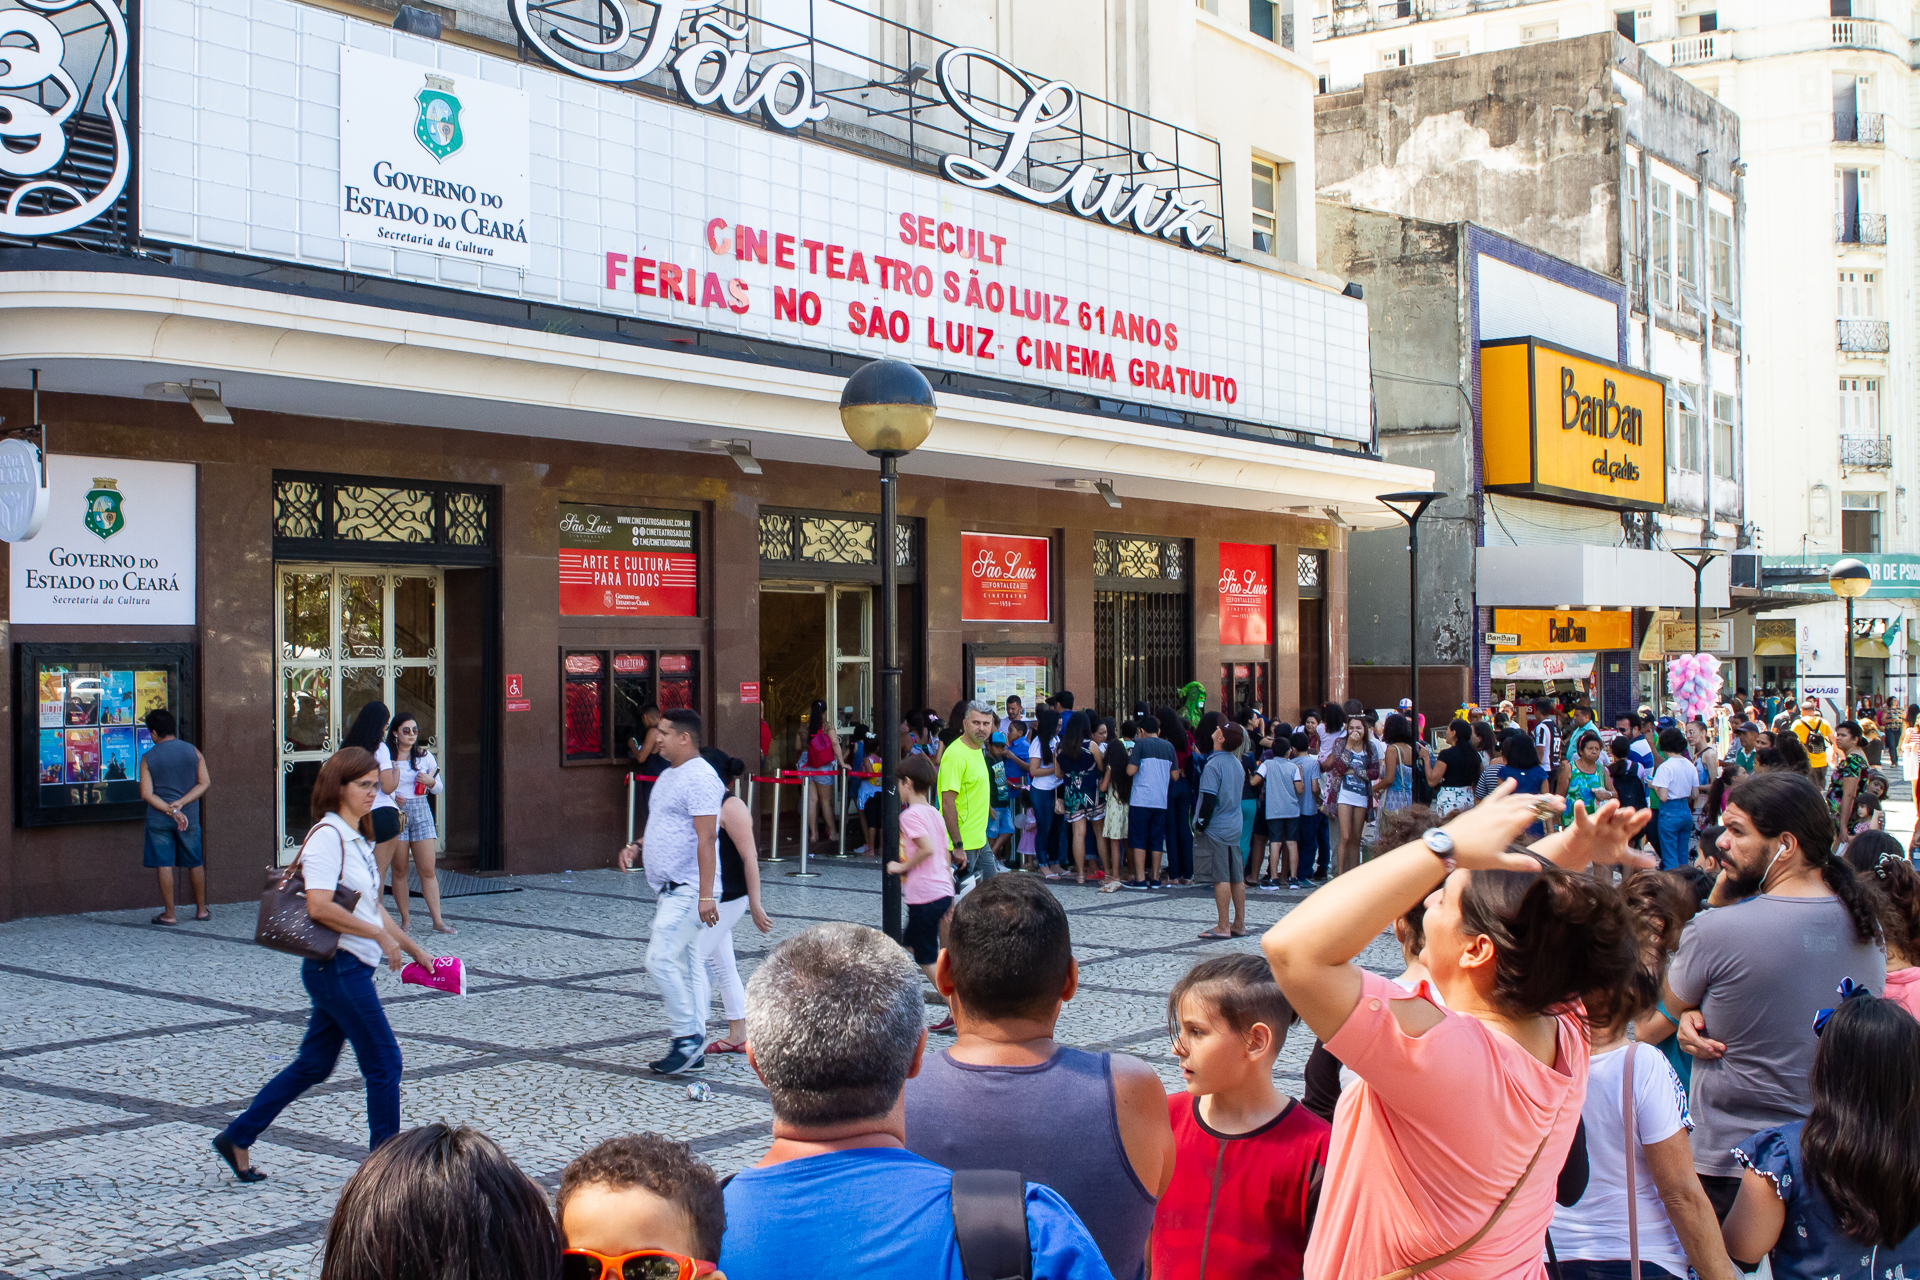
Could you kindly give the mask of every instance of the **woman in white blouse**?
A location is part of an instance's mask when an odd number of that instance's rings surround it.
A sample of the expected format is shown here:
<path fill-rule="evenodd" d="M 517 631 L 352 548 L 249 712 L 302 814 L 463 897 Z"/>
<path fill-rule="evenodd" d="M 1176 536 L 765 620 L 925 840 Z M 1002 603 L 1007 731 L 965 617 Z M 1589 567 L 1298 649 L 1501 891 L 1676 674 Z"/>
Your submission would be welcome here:
<path fill-rule="evenodd" d="M 395 718 L 387 741 L 397 783 L 395 793 L 405 817 L 391 866 L 401 930 L 410 928 L 410 896 L 407 885 L 409 859 L 417 870 L 435 932 L 449 935 L 457 931 L 443 920 L 435 864 L 438 842 L 433 797 L 442 793 L 444 785 L 436 758 L 420 739 L 419 723 L 413 713 L 402 711 Z"/>
<path fill-rule="evenodd" d="M 330 961 L 303 960 L 302 981 L 312 1002 L 309 1024 L 295 1060 L 266 1084 L 245 1112 L 211 1142 L 240 1182 L 258 1182 L 266 1176 L 250 1166 L 249 1148 L 285 1107 L 331 1075 L 343 1044 L 351 1041 L 365 1085 L 371 1150 L 398 1133 L 401 1053 L 373 985 L 374 970 L 382 961 L 397 972 L 410 957 L 432 971 L 436 959 L 395 926 L 383 907 L 369 817 L 381 785 L 379 761 L 365 748 L 347 746 L 324 763 L 311 793 L 311 811 L 316 819 L 297 859 L 304 877 L 306 911 L 314 923 L 340 933 L 339 948 Z M 339 888 L 359 893 L 351 913 L 333 900 Z"/>

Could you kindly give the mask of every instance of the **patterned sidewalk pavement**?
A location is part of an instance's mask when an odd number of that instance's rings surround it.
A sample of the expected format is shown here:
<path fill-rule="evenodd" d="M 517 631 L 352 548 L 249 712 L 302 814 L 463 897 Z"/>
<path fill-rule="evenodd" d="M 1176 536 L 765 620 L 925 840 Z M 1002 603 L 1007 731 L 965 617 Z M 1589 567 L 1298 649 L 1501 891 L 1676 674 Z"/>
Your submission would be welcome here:
<path fill-rule="evenodd" d="M 312 1277 L 337 1191 L 365 1153 L 365 1095 L 349 1049 L 332 1079 L 293 1104 L 253 1150 L 268 1182 L 236 1185 L 207 1142 L 294 1053 L 308 1012 L 295 960 L 251 945 L 255 904 L 216 906 L 213 921 L 166 930 L 146 923 L 150 910 L 28 920 L 0 926 L 0 1277 Z M 403 1126 L 439 1120 L 479 1127 L 550 1190 L 570 1158 L 607 1136 L 649 1128 L 688 1140 L 723 1173 L 756 1161 L 769 1143 L 766 1095 L 740 1056 L 709 1058 L 710 1102 L 689 1102 L 684 1085 L 651 1076 L 644 1064 L 664 1050 L 659 998 L 643 968 L 651 905 L 642 875 L 597 871 L 510 880 L 521 892 L 450 900 L 445 914 L 461 930 L 446 949 L 469 963 L 471 995 L 460 1000 L 378 979 L 404 1057 Z M 1196 938 L 1215 918 L 1205 889 L 1107 895 L 1068 884 L 1055 887 L 1070 913 L 1083 984 L 1060 1021 L 1062 1042 L 1140 1055 L 1179 1087 L 1165 1032 L 1165 991 L 1202 953 L 1247 948 L 1300 895 L 1251 893 L 1249 938 L 1224 944 Z M 879 921 L 878 870 L 870 860 L 815 862 L 820 879 L 792 879 L 793 859 L 762 865 L 771 936 L 742 921 L 734 937 L 745 973 L 780 939 L 823 920 Z M 1295 1029 L 1280 1060 L 1281 1087 L 1297 1095 L 1311 1034 Z M 1398 952 L 1384 936 L 1364 957 L 1371 967 L 1398 972 Z"/>

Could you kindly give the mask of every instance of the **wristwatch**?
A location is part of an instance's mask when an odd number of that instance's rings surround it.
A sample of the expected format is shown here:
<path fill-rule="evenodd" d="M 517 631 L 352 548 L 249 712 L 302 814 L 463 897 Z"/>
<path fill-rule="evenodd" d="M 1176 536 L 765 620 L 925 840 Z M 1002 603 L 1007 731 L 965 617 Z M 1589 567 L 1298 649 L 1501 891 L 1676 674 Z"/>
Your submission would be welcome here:
<path fill-rule="evenodd" d="M 1453 855 L 1455 845 L 1453 839 L 1442 828 L 1429 828 L 1422 836 L 1422 841 L 1429 850 L 1444 863 L 1449 872 L 1454 869 L 1456 864 Z"/>

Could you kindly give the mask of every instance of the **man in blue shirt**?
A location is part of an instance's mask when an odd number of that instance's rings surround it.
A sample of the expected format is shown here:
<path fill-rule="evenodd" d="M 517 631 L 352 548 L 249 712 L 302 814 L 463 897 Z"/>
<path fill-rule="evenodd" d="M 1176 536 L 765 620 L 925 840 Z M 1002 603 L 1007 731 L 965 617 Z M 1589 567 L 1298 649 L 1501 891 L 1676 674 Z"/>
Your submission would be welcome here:
<path fill-rule="evenodd" d="M 756 970 L 747 987 L 748 1060 L 769 1091 L 773 1115 L 771 1149 L 759 1163 L 737 1174 L 724 1190 L 727 1226 L 717 1262 L 730 1280 L 782 1280 L 819 1264 L 838 1275 L 964 1280 L 953 1220 L 952 1172 L 905 1150 L 904 1082 L 919 1071 L 927 1040 L 920 974 L 903 948 L 876 930 L 844 922 L 813 927 L 781 943 Z M 1025 1206 L 1034 1280 L 1112 1280 L 1098 1247 L 1065 1200 L 1045 1186 L 1025 1184 Z"/>
<path fill-rule="evenodd" d="M 1128 841 L 1132 854 L 1135 879 L 1123 885 L 1129 889 L 1159 888 L 1160 855 L 1166 851 L 1169 832 L 1167 822 L 1168 797 L 1172 774 L 1177 769 L 1177 757 L 1171 743 L 1159 737 L 1160 723 L 1152 714 L 1136 715 L 1137 736 L 1129 758 L 1128 773 L 1132 779 L 1128 808 Z"/>

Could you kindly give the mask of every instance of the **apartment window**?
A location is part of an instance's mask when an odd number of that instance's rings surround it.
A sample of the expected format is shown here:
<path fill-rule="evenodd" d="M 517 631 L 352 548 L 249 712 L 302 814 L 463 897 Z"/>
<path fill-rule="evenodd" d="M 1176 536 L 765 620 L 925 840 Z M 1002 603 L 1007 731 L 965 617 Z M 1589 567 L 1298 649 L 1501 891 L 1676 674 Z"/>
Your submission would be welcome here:
<path fill-rule="evenodd" d="M 1730 303 L 1733 296 L 1733 263 L 1732 220 L 1730 214 L 1710 210 L 1708 216 L 1710 282 L 1713 297 Z"/>
<path fill-rule="evenodd" d="M 1637 163 L 1630 159 L 1626 168 L 1626 225 L 1624 229 L 1625 255 L 1630 264 L 1630 286 L 1636 301 L 1645 288 L 1644 235 L 1642 225 L 1642 200 L 1640 182 L 1640 171 Z"/>
<path fill-rule="evenodd" d="M 1666 182 L 1655 180 L 1651 183 L 1650 266 L 1655 300 L 1663 305 L 1672 306 L 1671 258 L 1673 227 L 1673 188 Z"/>
<path fill-rule="evenodd" d="M 1252 162 L 1252 210 L 1251 219 L 1253 247 L 1257 252 L 1275 253 L 1277 176 L 1275 166 L 1256 158 Z"/>
<path fill-rule="evenodd" d="M 1865 378 L 1841 378 L 1839 382 L 1841 405 L 1841 431 L 1843 435 L 1879 436 L 1880 428 L 1878 391 L 1879 379 Z"/>
<path fill-rule="evenodd" d="M 1713 395 L 1713 472 L 1718 477 L 1730 480 L 1735 478 L 1736 471 L 1734 463 L 1735 451 L 1734 396 L 1716 391 Z"/>
<path fill-rule="evenodd" d="M 1412 17 L 1412 5 L 1411 0 L 1388 0 L 1388 2 L 1377 6 L 1377 16 L 1380 21 L 1389 21 Z"/>
<path fill-rule="evenodd" d="M 1461 57 L 1467 52 L 1467 42 L 1465 37 L 1435 42 L 1433 53 L 1434 60 L 1446 60 Z"/>
<path fill-rule="evenodd" d="M 1711 11 L 1694 16 L 1682 17 L 1679 21 L 1679 33 L 1683 36 L 1711 33 L 1717 29 L 1717 13 Z"/>
<path fill-rule="evenodd" d="M 1847 553 L 1878 553 L 1881 549 L 1880 526 L 1881 495 L 1877 493 L 1842 493 L 1842 552 Z"/>
<path fill-rule="evenodd" d="M 1557 22 L 1544 22 L 1546 23 L 1524 24 L 1521 28 L 1520 42 L 1522 45 L 1557 40 L 1559 35 Z"/>
<path fill-rule="evenodd" d="M 1635 11 L 1631 10 L 1615 12 L 1615 29 L 1618 34 L 1629 41 L 1637 42 L 1635 15 Z"/>
<path fill-rule="evenodd" d="M 1398 48 L 1381 52 L 1381 64 L 1382 68 L 1405 67 L 1411 65 L 1412 61 L 1410 48 Z"/>
<path fill-rule="evenodd" d="M 1252 33 L 1271 41 L 1276 39 L 1278 25 L 1276 21 L 1278 6 L 1274 0 L 1249 0 L 1249 28 Z"/>
<path fill-rule="evenodd" d="M 1876 314 L 1874 293 L 1876 272 L 1868 271 L 1840 271 L 1838 275 L 1838 316 L 1843 319 L 1873 319 Z"/>
<path fill-rule="evenodd" d="M 1699 409 L 1700 389 L 1696 384 L 1678 383 L 1678 402 L 1675 420 L 1677 424 L 1676 441 L 1677 455 L 1676 466 L 1680 471 L 1700 472 L 1704 469 L 1702 463 L 1704 453 Z"/>
<path fill-rule="evenodd" d="M 1329 83 L 1331 74 L 1325 69 L 1321 69 L 1316 72 L 1317 88 L 1317 93 L 1324 96 L 1330 92 Z"/>
<path fill-rule="evenodd" d="M 1676 190 L 1675 195 L 1675 251 L 1674 255 L 1675 273 L 1682 286 L 1690 286 L 1697 290 L 1699 285 L 1699 272 L 1697 243 L 1698 225 L 1698 202 L 1695 196 Z"/>

